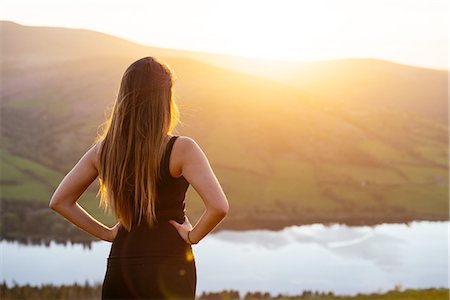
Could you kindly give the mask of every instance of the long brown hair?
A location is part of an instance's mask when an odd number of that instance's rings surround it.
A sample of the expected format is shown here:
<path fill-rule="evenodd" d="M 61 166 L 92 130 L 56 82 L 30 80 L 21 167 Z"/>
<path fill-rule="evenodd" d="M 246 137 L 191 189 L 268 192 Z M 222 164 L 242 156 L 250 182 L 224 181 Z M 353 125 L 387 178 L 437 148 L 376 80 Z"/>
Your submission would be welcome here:
<path fill-rule="evenodd" d="M 156 196 L 156 181 L 161 178 L 160 164 L 167 144 L 168 138 L 179 121 L 179 111 L 174 99 L 173 88 L 175 77 L 169 66 L 161 60 L 150 57 L 144 57 L 132 63 L 126 70 L 122 78 L 119 91 L 110 116 L 104 124 L 104 131 L 98 135 L 94 143 L 99 145 L 98 155 L 97 159 L 99 168 L 99 183 L 100 205 L 108 213 L 114 210 L 116 217 L 125 228 L 130 232 L 134 220 L 138 217 L 138 225 L 145 218 L 151 228 L 157 221 L 155 214 Z"/>

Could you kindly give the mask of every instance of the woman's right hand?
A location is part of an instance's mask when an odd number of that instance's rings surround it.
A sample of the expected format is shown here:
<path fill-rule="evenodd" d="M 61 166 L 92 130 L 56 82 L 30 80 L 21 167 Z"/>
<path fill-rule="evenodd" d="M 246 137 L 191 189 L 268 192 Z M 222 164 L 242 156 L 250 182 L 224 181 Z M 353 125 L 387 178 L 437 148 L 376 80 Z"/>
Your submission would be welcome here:
<path fill-rule="evenodd" d="M 175 228 L 186 243 L 191 244 L 188 239 L 188 232 L 192 230 L 193 228 L 187 216 L 185 214 L 185 219 L 184 223 L 180 224 L 174 220 L 169 220 L 168 222 L 174 226 Z"/>

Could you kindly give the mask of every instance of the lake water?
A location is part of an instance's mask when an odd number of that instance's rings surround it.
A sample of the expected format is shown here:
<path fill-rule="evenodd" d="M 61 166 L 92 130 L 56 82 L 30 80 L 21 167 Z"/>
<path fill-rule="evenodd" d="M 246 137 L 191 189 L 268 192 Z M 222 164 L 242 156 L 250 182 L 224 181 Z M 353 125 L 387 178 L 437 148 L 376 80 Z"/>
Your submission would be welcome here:
<path fill-rule="evenodd" d="M 320 224 L 287 227 L 280 231 L 259 230 L 243 231 L 222 231 L 208 235 L 198 244 L 193 246 L 197 269 L 197 296 L 206 291 L 238 290 L 242 298 L 247 291 L 269 292 L 273 297 L 280 293 L 291 295 L 301 294 L 303 290 L 321 291 L 352 295 L 359 293 L 383 292 L 392 289 L 397 283 L 403 288 L 449 287 L 448 270 L 449 265 L 448 246 L 449 222 L 434 222 L 420 221 L 407 224 L 383 224 L 375 226 L 359 226 L 353 227 L 337 224 L 327 226 Z M 1 278 L 10 286 L 14 281 L 22 285 L 28 283 L 34 285 L 45 283 L 61 284 L 102 282 L 106 268 L 106 261 L 111 244 L 101 241 L 92 243 L 91 249 L 78 245 L 59 245 L 52 242 L 49 247 L 43 246 L 26 246 L 13 242 L 1 241 Z"/>

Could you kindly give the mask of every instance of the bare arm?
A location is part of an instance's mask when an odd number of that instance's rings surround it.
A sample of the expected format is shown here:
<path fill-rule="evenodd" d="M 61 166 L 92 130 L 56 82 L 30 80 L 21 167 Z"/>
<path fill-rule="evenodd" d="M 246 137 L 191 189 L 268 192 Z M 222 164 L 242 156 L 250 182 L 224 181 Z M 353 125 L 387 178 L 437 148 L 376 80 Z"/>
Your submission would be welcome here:
<path fill-rule="evenodd" d="M 212 169 L 206 156 L 200 147 L 192 138 L 182 136 L 183 141 L 182 170 L 182 174 L 198 193 L 205 204 L 205 210 L 193 228 L 189 236 L 191 241 L 196 244 L 219 224 L 224 218 L 228 212 L 229 206 L 227 199 Z"/>
<path fill-rule="evenodd" d="M 95 219 L 77 203 L 79 198 L 89 186 L 98 176 L 98 171 L 95 164 L 95 147 L 91 147 L 83 156 L 70 172 L 64 178 L 54 193 L 49 204 L 50 208 L 57 212 L 84 231 L 100 239 L 107 241 L 112 242 L 117 225 L 112 228 L 106 226 Z"/>

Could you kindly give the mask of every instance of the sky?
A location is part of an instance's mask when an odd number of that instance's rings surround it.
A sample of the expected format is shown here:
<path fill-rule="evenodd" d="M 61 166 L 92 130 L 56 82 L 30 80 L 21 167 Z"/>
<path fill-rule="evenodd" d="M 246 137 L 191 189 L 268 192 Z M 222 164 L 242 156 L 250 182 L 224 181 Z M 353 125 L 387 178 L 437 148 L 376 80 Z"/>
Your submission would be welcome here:
<path fill-rule="evenodd" d="M 231 54 L 257 58 L 294 61 L 312 61 L 345 58 L 378 58 L 409 65 L 449 70 L 449 5 L 447 0 L 250 0 L 167 0 L 161 1 L 139 0 L 78 0 L 74 1 L 58 0 L 2 0 L 0 6 L 0 18 L 24 25 L 47 26 L 88 29 L 113 35 L 148 46 Z"/>

